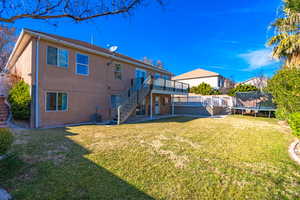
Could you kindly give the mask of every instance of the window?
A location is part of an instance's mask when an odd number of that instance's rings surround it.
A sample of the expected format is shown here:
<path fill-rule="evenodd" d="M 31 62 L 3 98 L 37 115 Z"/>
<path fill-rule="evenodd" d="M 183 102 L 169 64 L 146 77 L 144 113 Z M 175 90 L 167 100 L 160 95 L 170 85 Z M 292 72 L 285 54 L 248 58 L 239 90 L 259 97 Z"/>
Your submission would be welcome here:
<path fill-rule="evenodd" d="M 218 80 L 218 87 L 222 88 L 223 86 L 224 88 L 224 79 L 220 78 Z"/>
<path fill-rule="evenodd" d="M 117 64 L 119 63 L 115 64 L 114 64 L 113 68 L 114 76 L 115 80 L 122 80 L 122 68 L 121 64 Z"/>
<path fill-rule="evenodd" d="M 47 64 L 51 65 L 55 65 L 59 67 L 62 67 L 67 68 L 68 66 L 68 51 L 64 49 L 56 48 L 57 47 L 48 46 L 47 49 Z"/>
<path fill-rule="evenodd" d="M 135 78 L 142 78 L 146 79 L 147 77 L 147 72 L 144 70 L 136 68 L 135 74 Z"/>
<path fill-rule="evenodd" d="M 111 104 L 112 108 L 117 108 L 118 104 L 119 106 L 120 100 L 120 96 L 118 95 L 111 95 Z"/>
<path fill-rule="evenodd" d="M 80 53 L 76 54 L 76 73 L 80 75 L 88 75 L 89 73 L 89 57 L 87 55 L 79 54 Z"/>
<path fill-rule="evenodd" d="M 49 111 L 66 111 L 68 106 L 68 97 L 67 93 L 55 92 L 48 92 L 46 98 L 46 110 Z"/>

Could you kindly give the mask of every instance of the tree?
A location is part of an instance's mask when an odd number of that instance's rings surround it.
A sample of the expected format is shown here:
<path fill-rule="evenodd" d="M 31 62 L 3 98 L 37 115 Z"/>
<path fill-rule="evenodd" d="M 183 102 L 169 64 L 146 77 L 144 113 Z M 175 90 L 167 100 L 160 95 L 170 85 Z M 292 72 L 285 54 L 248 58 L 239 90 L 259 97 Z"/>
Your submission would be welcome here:
<path fill-rule="evenodd" d="M 274 101 L 277 105 L 276 116 L 280 119 L 288 119 L 289 115 L 292 113 L 296 112 L 300 112 L 300 69 L 292 68 L 286 68 L 279 70 L 268 82 L 268 86 L 267 88 L 274 98 Z"/>
<path fill-rule="evenodd" d="M 203 82 L 204 83 L 202 83 L 197 86 L 192 87 L 190 90 L 191 93 L 199 94 L 204 95 L 217 95 L 221 93 L 219 91 L 214 89 L 208 84 Z"/>
<path fill-rule="evenodd" d="M 137 7 L 153 1 L 163 5 L 163 0 L 4 0 L 0 1 L 0 22 L 9 23 L 13 23 L 21 19 L 37 19 L 46 20 L 55 19 L 68 18 L 77 22 L 105 16 L 120 14 L 125 13 L 129 14 L 133 9 Z"/>
<path fill-rule="evenodd" d="M 0 26 L 0 73 L 4 68 L 6 63 L 13 48 L 15 40 L 16 40 L 16 32 L 15 28 L 13 28 L 6 26 Z"/>
<path fill-rule="evenodd" d="M 235 96 L 237 92 L 247 92 L 254 91 L 258 91 L 258 88 L 252 85 L 246 84 L 240 84 L 238 85 L 234 88 L 230 90 L 228 95 L 233 96 Z"/>
<path fill-rule="evenodd" d="M 289 0 L 284 2 L 286 2 L 286 7 L 291 9 L 292 10 L 293 10 L 299 13 L 300 11 L 300 1 L 298 0 Z"/>
<path fill-rule="evenodd" d="M 273 50 L 273 57 L 275 58 L 284 60 L 287 67 L 299 67 L 300 65 L 300 19 L 299 9 L 300 9 L 299 1 L 291 0 L 285 0 L 285 2 L 282 11 L 283 16 L 278 18 L 272 25 L 275 30 L 275 36 L 269 39 L 267 44 L 274 47 Z"/>

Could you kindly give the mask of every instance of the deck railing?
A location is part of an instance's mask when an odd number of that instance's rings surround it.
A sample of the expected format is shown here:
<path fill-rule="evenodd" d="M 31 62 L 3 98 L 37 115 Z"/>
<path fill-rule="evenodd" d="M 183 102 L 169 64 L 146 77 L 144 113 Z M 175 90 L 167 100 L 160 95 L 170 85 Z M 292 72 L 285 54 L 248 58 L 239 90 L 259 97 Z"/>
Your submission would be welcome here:
<path fill-rule="evenodd" d="M 160 78 L 156 79 L 154 79 L 153 84 L 153 89 L 156 90 L 168 91 L 176 93 L 186 93 L 186 95 L 189 91 L 189 85 L 185 83 L 180 82 L 172 80 L 168 80 Z"/>

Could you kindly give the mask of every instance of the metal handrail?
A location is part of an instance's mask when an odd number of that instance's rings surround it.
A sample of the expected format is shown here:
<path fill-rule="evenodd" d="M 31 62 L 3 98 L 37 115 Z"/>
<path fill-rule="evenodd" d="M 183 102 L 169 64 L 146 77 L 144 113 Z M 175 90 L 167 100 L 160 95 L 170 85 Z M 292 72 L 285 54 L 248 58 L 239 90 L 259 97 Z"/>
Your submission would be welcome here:
<path fill-rule="evenodd" d="M 147 91 L 151 89 L 150 88 L 152 77 L 150 76 L 148 76 L 146 80 L 142 83 L 140 88 L 134 88 L 133 90 L 132 86 L 128 91 L 129 91 L 132 93 L 126 97 L 128 98 L 124 98 L 123 102 L 117 107 L 117 113 L 118 117 L 117 122 L 119 125 L 121 122 L 121 109 L 126 105 L 130 104 L 135 105 L 131 107 L 133 107 L 142 99 L 144 98 L 144 95 L 147 95 Z"/>

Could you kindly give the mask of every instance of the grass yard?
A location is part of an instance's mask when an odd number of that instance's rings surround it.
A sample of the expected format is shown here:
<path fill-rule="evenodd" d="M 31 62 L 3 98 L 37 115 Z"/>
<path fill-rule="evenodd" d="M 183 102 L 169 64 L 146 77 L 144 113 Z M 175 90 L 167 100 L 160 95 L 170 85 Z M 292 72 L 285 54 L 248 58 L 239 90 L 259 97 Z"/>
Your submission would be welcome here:
<path fill-rule="evenodd" d="M 175 118 L 139 124 L 131 124 L 107 127 L 93 125 L 53 129 L 33 130 L 18 130 L 12 151 L 16 153 L 19 159 L 10 161 L 8 170 L 0 169 L 0 186 L 5 188 L 17 199 L 118 199 L 256 199 L 300 199 L 300 167 L 289 158 L 287 150 L 289 144 L 294 138 L 286 127 L 280 126 L 277 120 L 271 119 L 236 116 L 230 116 L 224 119 L 211 119 Z"/>

